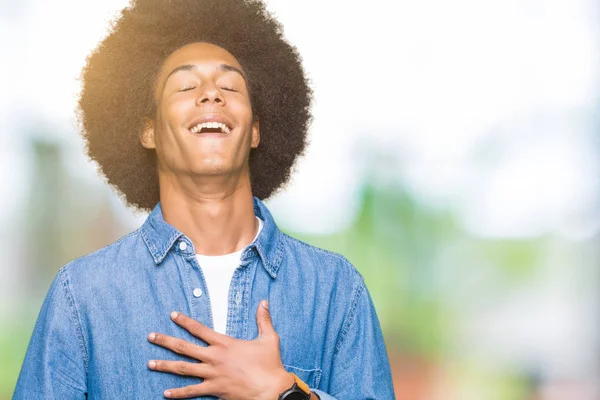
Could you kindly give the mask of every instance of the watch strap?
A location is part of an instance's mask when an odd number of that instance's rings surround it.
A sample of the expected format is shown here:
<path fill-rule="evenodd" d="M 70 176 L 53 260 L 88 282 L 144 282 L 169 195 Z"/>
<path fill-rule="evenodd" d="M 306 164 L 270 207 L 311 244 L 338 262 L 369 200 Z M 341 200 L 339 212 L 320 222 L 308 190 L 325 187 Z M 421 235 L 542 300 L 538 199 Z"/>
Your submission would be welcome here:
<path fill-rule="evenodd" d="M 295 382 L 299 389 L 300 389 L 305 393 L 309 395 L 310 395 L 310 389 L 308 385 L 299 378 L 299 377 L 292 373 L 289 374 L 294 378 Z"/>
<path fill-rule="evenodd" d="M 311 396 L 311 392 L 309 386 L 293 373 L 288 373 L 294 378 L 294 383 L 291 387 L 280 394 L 278 400 L 294 399 L 298 399 L 298 396 L 300 396 L 306 400 L 309 400 Z"/>

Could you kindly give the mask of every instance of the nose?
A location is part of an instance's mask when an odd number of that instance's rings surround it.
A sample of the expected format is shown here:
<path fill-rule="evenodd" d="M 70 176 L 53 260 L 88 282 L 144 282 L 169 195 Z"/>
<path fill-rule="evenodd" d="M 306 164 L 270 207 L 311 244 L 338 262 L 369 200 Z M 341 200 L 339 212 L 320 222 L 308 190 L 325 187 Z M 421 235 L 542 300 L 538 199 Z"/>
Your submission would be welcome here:
<path fill-rule="evenodd" d="M 222 105 L 225 103 L 224 98 L 220 89 L 216 85 L 212 84 L 205 84 L 196 102 L 197 105 L 204 104 L 208 104 L 213 103 Z"/>

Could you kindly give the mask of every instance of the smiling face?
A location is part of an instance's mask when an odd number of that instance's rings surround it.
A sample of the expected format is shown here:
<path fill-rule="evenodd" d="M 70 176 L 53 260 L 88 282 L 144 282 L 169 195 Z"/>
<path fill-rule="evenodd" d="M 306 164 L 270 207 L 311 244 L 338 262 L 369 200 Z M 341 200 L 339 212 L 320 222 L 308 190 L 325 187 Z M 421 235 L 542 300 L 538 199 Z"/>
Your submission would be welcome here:
<path fill-rule="evenodd" d="M 164 62 L 155 85 L 156 116 L 154 120 L 149 122 L 141 137 L 142 146 L 156 150 L 159 173 L 174 176 L 197 176 L 220 175 L 234 177 L 249 173 L 248 161 L 250 149 L 258 146 L 260 138 L 258 121 L 253 119 L 248 86 L 242 67 L 231 53 L 220 47 L 207 43 L 191 43 L 173 52 Z"/>

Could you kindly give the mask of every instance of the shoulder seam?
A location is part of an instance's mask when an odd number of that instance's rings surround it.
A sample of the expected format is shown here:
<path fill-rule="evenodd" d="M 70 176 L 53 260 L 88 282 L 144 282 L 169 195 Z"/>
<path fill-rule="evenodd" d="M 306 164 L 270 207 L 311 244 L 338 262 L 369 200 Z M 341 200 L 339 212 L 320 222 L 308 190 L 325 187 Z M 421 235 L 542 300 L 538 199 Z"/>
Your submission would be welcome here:
<path fill-rule="evenodd" d="M 356 313 L 357 305 L 359 299 L 365 289 L 364 280 L 360 276 L 359 284 L 357 288 L 354 296 L 349 310 L 347 314 L 337 341 L 334 352 L 333 356 L 335 357 L 341 347 L 344 340 Z"/>
<path fill-rule="evenodd" d="M 72 321 L 75 325 L 77 338 L 78 338 L 79 344 L 80 349 L 83 355 L 86 375 L 88 374 L 89 359 L 86 348 L 82 329 L 78 311 L 74 300 L 70 290 L 69 283 L 68 272 L 65 265 L 59 272 L 61 277 L 61 281 L 68 305 L 71 310 L 71 315 Z"/>

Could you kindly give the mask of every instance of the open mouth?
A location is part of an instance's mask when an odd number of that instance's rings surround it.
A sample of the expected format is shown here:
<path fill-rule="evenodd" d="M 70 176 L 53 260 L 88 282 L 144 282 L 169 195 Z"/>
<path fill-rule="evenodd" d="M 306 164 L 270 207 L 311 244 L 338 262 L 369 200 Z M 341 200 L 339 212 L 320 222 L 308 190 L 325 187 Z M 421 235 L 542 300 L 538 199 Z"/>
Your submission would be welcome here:
<path fill-rule="evenodd" d="M 212 133 L 217 133 L 230 134 L 232 129 L 225 124 L 220 122 L 212 122 L 204 122 L 196 125 L 191 128 L 190 127 L 190 131 L 195 134 Z"/>

